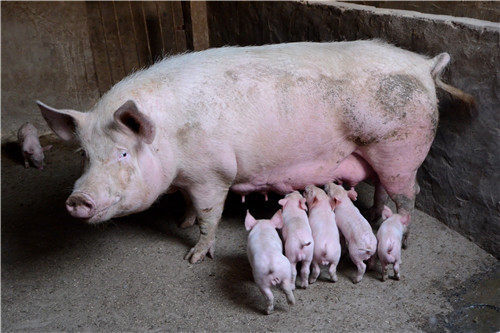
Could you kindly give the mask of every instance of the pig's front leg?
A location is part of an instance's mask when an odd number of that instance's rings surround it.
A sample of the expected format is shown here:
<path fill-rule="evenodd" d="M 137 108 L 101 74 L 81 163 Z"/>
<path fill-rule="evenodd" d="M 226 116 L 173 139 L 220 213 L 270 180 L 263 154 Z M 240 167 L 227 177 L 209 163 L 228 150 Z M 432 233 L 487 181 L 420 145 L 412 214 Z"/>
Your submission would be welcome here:
<path fill-rule="evenodd" d="M 203 260 L 207 253 L 213 258 L 214 254 L 215 240 L 215 233 L 222 214 L 225 200 L 228 192 L 228 188 L 223 188 L 209 184 L 204 184 L 203 186 L 199 186 L 192 189 L 190 194 L 196 214 L 200 230 L 200 238 L 197 244 L 188 252 L 184 258 L 192 263 L 195 263 Z"/>
<path fill-rule="evenodd" d="M 190 196 L 186 191 L 181 191 L 182 194 L 185 202 L 185 211 L 184 215 L 183 220 L 179 226 L 182 228 L 187 228 L 191 227 L 195 224 L 196 218 L 196 211 Z"/>

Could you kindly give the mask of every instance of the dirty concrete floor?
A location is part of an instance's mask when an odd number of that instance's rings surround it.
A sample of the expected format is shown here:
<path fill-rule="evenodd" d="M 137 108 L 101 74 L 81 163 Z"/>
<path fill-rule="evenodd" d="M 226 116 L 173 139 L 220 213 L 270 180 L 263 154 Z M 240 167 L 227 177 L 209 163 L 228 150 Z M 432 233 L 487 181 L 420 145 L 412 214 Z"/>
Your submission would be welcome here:
<path fill-rule="evenodd" d="M 268 203 L 259 195 L 250 195 L 244 205 L 235 194 L 228 198 L 223 218 L 218 230 L 215 259 L 192 265 L 183 260 L 183 256 L 196 242 L 199 232 L 197 227 L 185 230 L 179 229 L 176 224 L 183 211 L 182 199 L 176 194 L 164 196 L 148 211 L 95 226 L 85 225 L 71 218 L 65 211 L 64 202 L 80 172 L 80 157 L 75 148 L 51 136 L 42 138 L 42 145 L 50 141 L 55 146 L 47 155 L 47 170 L 24 169 L 17 145 L 9 142 L 2 145 L 1 175 L 2 271 L 2 332 L 64 332 L 205 331 L 258 332 L 263 331 L 410 332 L 492 332 L 500 329 L 500 265 L 496 259 L 465 238 L 420 211 L 415 211 L 409 249 L 403 251 L 402 280 L 381 282 L 377 271 L 369 271 L 360 283 L 355 286 L 350 280 L 356 268 L 343 256 L 339 269 L 339 282 L 327 282 L 323 271 L 321 279 L 306 290 L 295 290 L 296 305 L 289 307 L 281 291 L 275 290 L 275 312 L 269 316 L 263 315 L 264 300 L 253 281 L 250 267 L 246 255 L 246 232 L 242 223 L 247 208 L 258 218 L 269 218 L 277 208 L 277 196 L 271 196 Z M 364 184 L 359 189 L 361 210 L 370 204 L 372 188 Z"/>

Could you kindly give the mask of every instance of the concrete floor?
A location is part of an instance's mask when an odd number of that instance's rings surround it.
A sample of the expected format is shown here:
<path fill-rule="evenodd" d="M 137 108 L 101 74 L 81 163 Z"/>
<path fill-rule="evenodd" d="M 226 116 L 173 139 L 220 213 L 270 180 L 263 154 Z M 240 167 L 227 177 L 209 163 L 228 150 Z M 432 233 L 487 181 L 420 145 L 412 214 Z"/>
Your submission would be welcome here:
<path fill-rule="evenodd" d="M 253 280 L 246 254 L 246 233 L 243 223 L 246 208 L 257 218 L 269 218 L 277 208 L 277 196 L 271 196 L 268 203 L 259 195 L 250 195 L 244 205 L 236 195 L 229 196 L 217 236 L 216 257 L 195 265 L 183 260 L 183 256 L 197 241 L 199 233 L 197 227 L 186 230 L 179 229 L 176 224 L 183 212 L 182 200 L 177 194 L 165 196 L 146 212 L 95 226 L 85 225 L 71 218 L 65 211 L 64 202 L 80 172 L 80 157 L 73 147 L 51 136 L 45 136 L 41 143 L 53 142 L 54 148 L 46 154 L 47 165 L 46 170 L 24 169 L 19 149 L 15 143 L 4 143 L 2 147 L 1 173 L 2 179 L 2 253 L 2 332 L 87 331 L 91 332 L 180 331 L 242 331 L 249 332 L 272 331 L 407 332 L 427 331 L 432 332 L 491 332 L 500 330 L 500 265 L 496 259 L 465 238 L 420 211 L 415 211 L 409 248 L 403 252 L 402 280 L 381 282 L 377 271 L 368 271 L 361 283 L 354 285 L 350 280 L 356 270 L 347 257 L 341 258 L 338 283 L 326 282 L 325 276 L 306 290 L 295 290 L 296 304 L 290 308 L 280 290 L 275 290 L 275 312 L 269 316 L 262 315 L 265 303 Z M 361 210 L 370 204 L 372 188 L 364 184 L 359 189 Z"/>

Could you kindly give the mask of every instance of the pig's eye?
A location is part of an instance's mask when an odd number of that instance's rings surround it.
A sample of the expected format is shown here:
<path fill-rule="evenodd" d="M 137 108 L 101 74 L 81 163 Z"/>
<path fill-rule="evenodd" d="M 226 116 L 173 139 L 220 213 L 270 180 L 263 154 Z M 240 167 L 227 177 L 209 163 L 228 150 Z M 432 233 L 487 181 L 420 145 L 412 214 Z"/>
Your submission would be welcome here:
<path fill-rule="evenodd" d="M 119 160 L 124 160 L 128 158 L 129 156 L 128 152 L 124 151 L 123 151 L 119 153 Z"/>

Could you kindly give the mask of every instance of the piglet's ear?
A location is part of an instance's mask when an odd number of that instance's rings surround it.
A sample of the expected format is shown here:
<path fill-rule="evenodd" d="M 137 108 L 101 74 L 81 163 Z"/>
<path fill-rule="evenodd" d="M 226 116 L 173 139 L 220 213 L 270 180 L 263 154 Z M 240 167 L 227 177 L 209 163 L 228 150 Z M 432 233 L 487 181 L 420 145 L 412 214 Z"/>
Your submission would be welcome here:
<path fill-rule="evenodd" d="M 288 200 L 286 199 L 280 199 L 278 202 L 278 204 L 282 206 L 283 207 L 285 206 Z"/>
<path fill-rule="evenodd" d="M 280 229 L 282 228 L 284 223 L 283 218 L 281 212 L 281 210 L 278 210 L 273 216 L 270 221 L 271 223 L 275 228 Z"/>
<path fill-rule="evenodd" d="M 249 213 L 249 210 L 247 210 L 247 213 L 245 219 L 245 227 L 247 231 L 249 231 L 255 226 L 256 222 L 255 218 Z"/>
<path fill-rule="evenodd" d="M 62 139 L 66 141 L 70 140 L 75 139 L 75 134 L 77 125 L 84 121 L 86 114 L 82 112 L 71 110 L 60 110 L 50 107 L 39 101 L 36 102 L 40 110 L 42 115 L 51 129 Z"/>
<path fill-rule="evenodd" d="M 133 101 L 129 100 L 122 105 L 114 114 L 114 118 L 117 123 L 131 131 L 141 140 L 148 144 L 152 143 L 155 137 L 155 127 L 153 123 L 146 115 L 139 111 L 136 105 Z"/>
<path fill-rule="evenodd" d="M 44 152 L 50 150 L 53 146 L 52 145 L 48 145 L 42 148 L 43 153 Z"/>
<path fill-rule="evenodd" d="M 384 207 L 382 213 L 382 217 L 384 220 L 388 218 L 393 215 L 393 213 L 391 209 L 387 206 L 384 205 Z"/>
<path fill-rule="evenodd" d="M 356 201 L 357 199 L 358 194 L 357 193 L 353 187 L 348 191 L 347 190 L 347 194 L 349 198 L 353 201 Z"/>
<path fill-rule="evenodd" d="M 308 209 L 306 204 L 306 200 L 305 198 L 301 198 L 299 201 L 299 207 L 305 211 L 309 210 Z"/>

